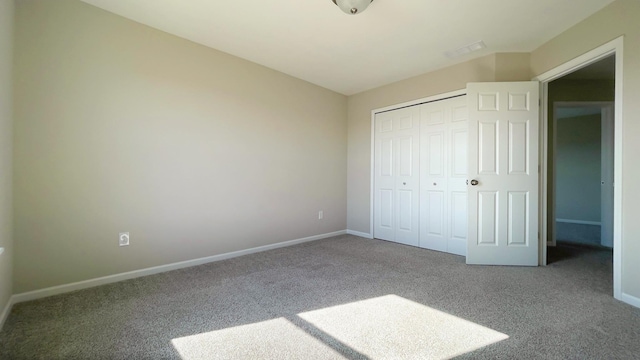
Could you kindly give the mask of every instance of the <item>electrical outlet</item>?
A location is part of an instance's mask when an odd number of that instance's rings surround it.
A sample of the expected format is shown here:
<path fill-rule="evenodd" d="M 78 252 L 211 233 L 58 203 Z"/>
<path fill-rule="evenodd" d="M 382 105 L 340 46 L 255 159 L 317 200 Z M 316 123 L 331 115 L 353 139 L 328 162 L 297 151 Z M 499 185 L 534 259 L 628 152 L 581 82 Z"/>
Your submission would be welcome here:
<path fill-rule="evenodd" d="M 128 232 L 123 232 L 125 233 L 119 233 L 119 246 L 128 246 L 130 241 L 130 237 Z"/>
<path fill-rule="evenodd" d="M 318 213 L 318 219 L 323 219 L 323 212 L 321 209 Z"/>

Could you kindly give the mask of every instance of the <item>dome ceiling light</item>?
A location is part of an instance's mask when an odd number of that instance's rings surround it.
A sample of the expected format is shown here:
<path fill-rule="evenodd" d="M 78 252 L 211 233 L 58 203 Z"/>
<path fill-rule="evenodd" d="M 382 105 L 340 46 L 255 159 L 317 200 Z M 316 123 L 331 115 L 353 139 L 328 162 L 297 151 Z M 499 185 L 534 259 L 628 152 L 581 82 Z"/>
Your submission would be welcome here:
<path fill-rule="evenodd" d="M 332 0 L 341 10 L 347 14 L 351 15 L 355 15 L 365 11 L 368 6 L 374 1 L 372 0 Z"/>

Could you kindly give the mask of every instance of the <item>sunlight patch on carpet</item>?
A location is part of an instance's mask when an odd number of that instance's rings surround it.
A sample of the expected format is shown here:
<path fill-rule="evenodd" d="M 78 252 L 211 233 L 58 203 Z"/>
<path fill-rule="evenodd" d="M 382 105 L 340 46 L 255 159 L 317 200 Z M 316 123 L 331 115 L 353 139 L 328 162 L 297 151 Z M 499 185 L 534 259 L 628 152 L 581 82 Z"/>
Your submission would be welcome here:
<path fill-rule="evenodd" d="M 507 335 L 472 322 L 395 295 L 386 296 L 300 313 L 289 318 L 284 317 L 173 339 L 172 344 L 183 360 L 216 359 L 328 359 L 360 358 L 370 359 L 449 359 L 510 338 Z"/>
<path fill-rule="evenodd" d="M 173 339 L 172 344 L 184 360 L 217 359 L 309 359 L 310 354 L 324 358 L 342 358 L 330 347 L 308 334 L 283 317 L 269 320 L 210 332 Z"/>
<path fill-rule="evenodd" d="M 349 347 L 372 359 L 408 359 L 423 358 L 444 359 L 467 353 L 506 339 L 508 335 L 395 295 L 387 295 L 380 297 L 298 314 L 301 318 L 330 335 Z"/>

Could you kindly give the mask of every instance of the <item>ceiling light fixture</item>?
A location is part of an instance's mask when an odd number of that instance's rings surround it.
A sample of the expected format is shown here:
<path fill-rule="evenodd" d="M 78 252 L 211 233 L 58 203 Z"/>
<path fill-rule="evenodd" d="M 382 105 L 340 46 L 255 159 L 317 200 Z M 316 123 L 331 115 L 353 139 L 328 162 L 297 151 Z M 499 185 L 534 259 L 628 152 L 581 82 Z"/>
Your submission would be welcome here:
<path fill-rule="evenodd" d="M 347 14 L 351 15 L 355 15 L 365 11 L 368 6 L 374 1 L 372 0 L 332 0 L 341 10 Z"/>

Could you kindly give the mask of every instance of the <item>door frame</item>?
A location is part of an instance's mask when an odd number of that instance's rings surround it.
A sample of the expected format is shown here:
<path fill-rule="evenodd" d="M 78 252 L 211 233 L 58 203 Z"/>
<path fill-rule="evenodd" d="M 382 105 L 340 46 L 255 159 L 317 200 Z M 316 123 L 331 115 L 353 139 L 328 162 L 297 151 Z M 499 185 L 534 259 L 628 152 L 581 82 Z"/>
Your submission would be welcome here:
<path fill-rule="evenodd" d="M 540 255 L 541 265 L 547 265 L 547 254 L 548 204 L 547 198 L 549 187 L 547 183 L 548 177 L 548 146 L 549 142 L 548 129 L 548 84 L 552 81 L 611 55 L 615 55 L 615 89 L 614 112 L 614 205 L 613 233 L 614 246 L 613 255 L 614 298 L 621 300 L 623 294 L 621 289 L 622 279 L 622 195 L 623 184 L 622 179 L 623 138 L 622 133 L 623 123 L 623 35 L 532 79 L 541 82 L 541 139 L 540 174 L 541 178 L 540 185 L 540 224 L 539 228 L 540 234 Z"/>
<path fill-rule="evenodd" d="M 553 145 L 553 149 L 557 149 L 557 130 L 558 123 L 557 108 L 573 107 L 578 108 L 582 107 L 599 108 L 600 112 L 600 124 L 601 130 L 605 126 L 610 127 L 613 132 L 614 119 L 611 116 L 614 106 L 614 101 L 559 101 L 552 104 L 553 108 L 552 112 L 553 116 L 552 120 L 553 124 L 553 135 L 551 142 Z M 557 150 L 551 156 L 549 163 L 549 167 L 553 167 L 554 170 L 549 181 L 549 189 L 551 202 L 548 211 L 551 219 L 558 219 L 555 214 L 557 205 L 556 189 L 557 173 L 556 169 L 557 161 Z M 547 239 L 547 246 L 556 246 L 556 240 L 555 221 L 552 221 L 549 225 L 550 239 Z M 601 146 L 600 158 L 602 155 L 607 141 L 605 134 L 603 133 L 600 140 Z M 601 213 L 600 220 L 600 225 L 604 228 L 605 224 L 604 217 Z M 612 202 L 613 193 L 610 198 L 607 199 Z M 613 166 L 613 164 L 608 164 L 608 166 Z M 591 222 L 585 222 L 587 225 Z M 608 224 L 612 227 L 614 224 Z M 606 165 L 602 164 L 601 168 Z"/>
<path fill-rule="evenodd" d="M 374 186 L 375 168 L 375 116 L 376 114 L 408 107 L 420 105 L 426 103 L 437 101 L 459 96 L 466 95 L 466 89 L 467 88 L 435 95 L 406 102 L 372 110 L 371 113 L 371 146 L 370 151 L 371 155 L 370 162 L 370 229 L 368 238 L 375 239 L 374 228 L 374 194 L 375 190 Z"/>

